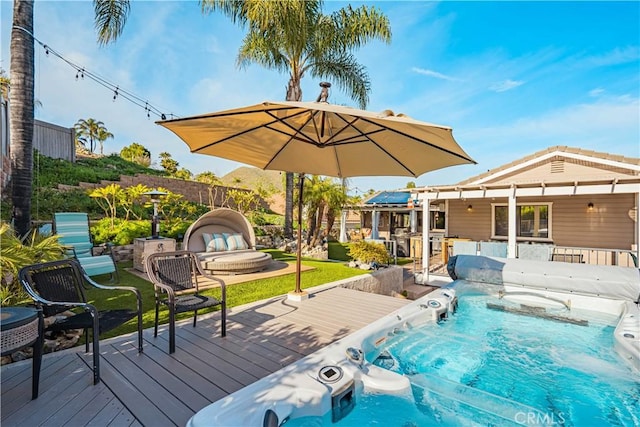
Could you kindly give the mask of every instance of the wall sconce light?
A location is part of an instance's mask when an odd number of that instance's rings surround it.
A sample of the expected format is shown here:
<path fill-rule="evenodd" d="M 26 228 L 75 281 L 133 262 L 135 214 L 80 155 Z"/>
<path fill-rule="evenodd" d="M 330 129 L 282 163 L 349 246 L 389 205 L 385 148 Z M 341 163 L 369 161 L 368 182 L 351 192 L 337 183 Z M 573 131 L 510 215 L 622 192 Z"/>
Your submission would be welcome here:
<path fill-rule="evenodd" d="M 594 207 L 594 204 L 591 202 L 589 202 L 588 205 L 588 211 L 593 211 Z"/>
<path fill-rule="evenodd" d="M 467 207 L 467 211 L 470 212 L 471 212 L 473 208 L 471 204 L 470 203 Z"/>

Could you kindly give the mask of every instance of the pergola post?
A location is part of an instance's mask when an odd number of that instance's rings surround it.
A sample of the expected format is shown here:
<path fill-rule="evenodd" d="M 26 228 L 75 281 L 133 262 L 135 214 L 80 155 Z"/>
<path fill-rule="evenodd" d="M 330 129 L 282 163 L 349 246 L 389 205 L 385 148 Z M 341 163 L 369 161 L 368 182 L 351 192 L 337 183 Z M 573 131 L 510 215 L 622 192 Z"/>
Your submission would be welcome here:
<path fill-rule="evenodd" d="M 507 258 L 516 258 L 517 227 L 517 220 L 516 188 L 514 185 L 509 193 L 508 200 L 508 245 Z"/>
<path fill-rule="evenodd" d="M 346 224 L 348 211 L 346 209 L 342 209 L 341 211 L 341 215 L 340 232 L 339 240 L 342 244 L 348 241 Z"/>
<path fill-rule="evenodd" d="M 640 260 L 640 191 L 635 194 L 636 215 L 635 216 L 635 255 L 637 260 Z M 637 266 L 640 267 L 640 265 Z"/>
<path fill-rule="evenodd" d="M 422 254 L 423 280 L 423 284 L 429 283 L 430 257 L 430 198 L 425 198 L 421 200 L 423 212 L 422 223 L 423 237 Z"/>

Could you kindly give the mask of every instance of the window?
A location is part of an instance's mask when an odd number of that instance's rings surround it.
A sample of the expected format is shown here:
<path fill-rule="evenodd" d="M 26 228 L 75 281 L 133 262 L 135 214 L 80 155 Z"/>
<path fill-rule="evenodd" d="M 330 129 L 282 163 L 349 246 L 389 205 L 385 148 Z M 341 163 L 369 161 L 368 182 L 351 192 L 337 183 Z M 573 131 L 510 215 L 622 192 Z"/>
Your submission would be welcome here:
<path fill-rule="evenodd" d="M 393 214 L 394 224 L 394 228 L 409 228 L 410 226 L 410 214 L 408 213 L 395 213 Z"/>
<path fill-rule="evenodd" d="M 441 211 L 431 211 L 430 214 L 430 229 L 433 230 L 444 230 L 445 228 L 445 217 L 446 213 Z"/>
<path fill-rule="evenodd" d="M 551 204 L 518 204 L 516 208 L 516 232 L 518 240 L 547 240 L 551 239 L 550 226 L 551 208 Z M 495 204 L 493 207 L 493 236 L 497 238 L 508 236 L 508 205 Z"/>

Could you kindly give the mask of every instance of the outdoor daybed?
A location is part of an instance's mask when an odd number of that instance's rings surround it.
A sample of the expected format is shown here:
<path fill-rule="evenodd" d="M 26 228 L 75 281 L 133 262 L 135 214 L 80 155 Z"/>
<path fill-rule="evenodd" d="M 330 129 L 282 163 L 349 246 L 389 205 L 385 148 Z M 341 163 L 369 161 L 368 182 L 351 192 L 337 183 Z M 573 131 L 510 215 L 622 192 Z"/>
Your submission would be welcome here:
<path fill-rule="evenodd" d="M 253 228 L 247 218 L 237 211 L 226 208 L 217 208 L 200 217 L 187 229 L 183 241 L 183 249 L 195 252 L 200 260 L 204 270 L 211 274 L 240 274 L 256 272 L 265 269 L 272 261 L 272 255 L 255 250 L 255 236 Z"/>

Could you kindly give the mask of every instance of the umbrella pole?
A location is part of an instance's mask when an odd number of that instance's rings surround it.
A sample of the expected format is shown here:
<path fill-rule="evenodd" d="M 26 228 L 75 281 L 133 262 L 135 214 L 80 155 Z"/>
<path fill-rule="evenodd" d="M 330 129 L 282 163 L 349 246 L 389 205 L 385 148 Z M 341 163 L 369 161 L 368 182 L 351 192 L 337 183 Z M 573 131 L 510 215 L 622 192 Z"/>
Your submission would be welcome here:
<path fill-rule="evenodd" d="M 301 284 L 301 274 L 302 232 L 302 214 L 303 196 L 304 178 L 304 174 L 299 174 L 299 179 L 298 216 L 297 246 L 296 269 L 296 287 L 294 292 L 298 294 L 302 293 Z"/>

